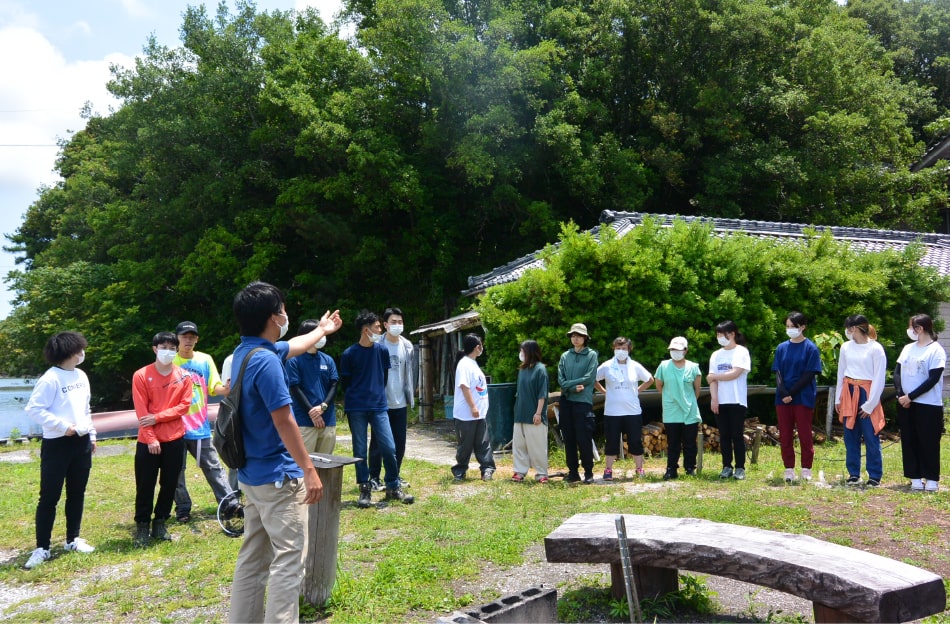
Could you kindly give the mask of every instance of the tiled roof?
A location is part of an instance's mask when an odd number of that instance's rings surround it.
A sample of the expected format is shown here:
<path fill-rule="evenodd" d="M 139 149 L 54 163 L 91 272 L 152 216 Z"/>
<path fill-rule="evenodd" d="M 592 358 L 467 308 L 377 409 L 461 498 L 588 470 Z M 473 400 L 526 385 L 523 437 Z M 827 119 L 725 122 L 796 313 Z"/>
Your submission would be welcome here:
<path fill-rule="evenodd" d="M 950 275 L 950 235 L 901 231 L 829 226 L 812 226 L 790 223 L 718 218 L 625 212 L 604 211 L 600 217 L 600 224 L 590 230 L 596 239 L 603 224 L 612 227 L 621 236 L 643 222 L 644 218 L 652 218 L 664 226 L 671 226 L 675 218 L 688 222 L 698 221 L 712 224 L 716 232 L 725 233 L 742 232 L 751 236 L 776 239 L 799 239 L 804 237 L 806 229 L 822 232 L 829 231 L 836 240 L 848 242 L 853 248 L 869 252 L 878 252 L 886 250 L 902 250 L 912 243 L 919 242 L 924 246 L 924 256 L 921 261 L 921 265 L 934 267 L 943 275 Z M 527 269 L 541 267 L 540 251 L 535 251 L 484 274 L 468 277 L 468 289 L 461 294 L 468 295 L 478 294 L 491 286 L 516 281 Z"/>

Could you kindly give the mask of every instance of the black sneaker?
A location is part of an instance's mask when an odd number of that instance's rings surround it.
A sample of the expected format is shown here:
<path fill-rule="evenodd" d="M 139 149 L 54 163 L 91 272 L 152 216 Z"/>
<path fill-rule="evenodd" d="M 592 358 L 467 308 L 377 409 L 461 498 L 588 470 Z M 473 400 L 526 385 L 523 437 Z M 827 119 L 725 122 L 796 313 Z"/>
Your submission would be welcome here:
<path fill-rule="evenodd" d="M 678 478 L 677 469 L 667 469 L 663 476 L 663 480 L 673 480 Z"/>
<path fill-rule="evenodd" d="M 481 477 L 483 481 L 489 481 L 493 480 L 493 475 L 495 471 L 493 468 L 486 468 L 482 473 Z"/>
<path fill-rule="evenodd" d="M 869 478 L 866 483 L 866 487 L 868 487 L 875 488 L 880 486 L 880 480 L 877 479 Z"/>
<path fill-rule="evenodd" d="M 372 490 L 377 492 L 384 491 L 386 488 L 384 484 L 380 480 L 375 478 L 371 478 L 369 482 Z"/>
<path fill-rule="evenodd" d="M 569 473 L 564 479 L 565 482 L 570 483 L 577 483 L 581 481 L 581 479 L 578 473 Z"/>
<path fill-rule="evenodd" d="M 594 483 L 594 479 L 592 474 L 586 474 L 583 481 L 584 484 L 592 484 Z"/>
<path fill-rule="evenodd" d="M 396 500 L 400 501 L 404 504 L 412 504 L 414 501 L 414 497 L 405 493 L 401 488 L 396 488 L 394 489 L 386 489 L 386 500 Z"/>
<path fill-rule="evenodd" d="M 357 503 L 357 507 L 364 509 L 372 506 L 372 495 L 371 497 L 372 488 L 371 484 L 367 482 L 359 485 L 360 493 Z"/>
<path fill-rule="evenodd" d="M 860 480 L 858 476 L 851 476 L 846 480 L 846 485 L 852 487 L 856 487 L 860 485 Z"/>

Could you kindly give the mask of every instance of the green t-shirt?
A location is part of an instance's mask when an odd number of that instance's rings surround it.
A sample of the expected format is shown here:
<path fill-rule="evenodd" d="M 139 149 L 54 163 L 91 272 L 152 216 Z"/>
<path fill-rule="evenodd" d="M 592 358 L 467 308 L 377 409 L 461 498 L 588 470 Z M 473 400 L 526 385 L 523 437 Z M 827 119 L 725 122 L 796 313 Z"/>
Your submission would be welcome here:
<path fill-rule="evenodd" d="M 518 374 L 514 415 L 514 422 L 519 423 L 532 424 L 534 415 L 538 412 L 538 400 L 548 396 L 548 386 L 549 382 L 546 367 L 541 363 L 537 363 L 529 369 L 520 369 Z M 547 424 L 546 412 L 542 409 L 542 424 Z"/>
<path fill-rule="evenodd" d="M 683 368 L 677 367 L 671 359 L 662 361 L 654 376 L 656 380 L 663 382 L 662 395 L 663 423 L 675 423 L 692 424 L 701 422 L 696 394 L 694 388 L 694 381 L 697 376 L 702 376 L 698 363 L 686 360 Z"/>

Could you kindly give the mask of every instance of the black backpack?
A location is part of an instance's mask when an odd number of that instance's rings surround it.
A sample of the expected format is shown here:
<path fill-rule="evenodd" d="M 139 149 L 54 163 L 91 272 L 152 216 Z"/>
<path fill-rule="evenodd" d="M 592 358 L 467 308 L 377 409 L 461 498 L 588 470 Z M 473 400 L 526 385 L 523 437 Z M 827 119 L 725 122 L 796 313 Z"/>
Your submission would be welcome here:
<path fill-rule="evenodd" d="M 228 394 L 219 404 L 218 414 L 213 429 L 213 445 L 223 462 L 231 469 L 243 468 L 246 464 L 246 457 L 239 410 L 242 378 L 247 364 L 254 352 L 264 350 L 259 347 L 251 350 L 245 357 Z"/>

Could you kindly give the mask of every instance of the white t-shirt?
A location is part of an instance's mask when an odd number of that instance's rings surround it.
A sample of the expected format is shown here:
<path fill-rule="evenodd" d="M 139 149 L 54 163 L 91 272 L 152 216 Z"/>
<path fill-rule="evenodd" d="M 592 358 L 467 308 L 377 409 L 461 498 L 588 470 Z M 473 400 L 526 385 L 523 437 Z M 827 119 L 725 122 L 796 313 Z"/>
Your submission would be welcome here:
<path fill-rule="evenodd" d="M 618 362 L 615 357 L 598 366 L 596 380 L 602 382 L 607 391 L 605 401 L 604 416 L 616 416 L 637 415 L 642 413 L 638 395 L 639 382 L 646 382 L 653 376 L 641 364 L 629 358 L 623 363 Z"/>
<path fill-rule="evenodd" d="M 456 369 L 453 412 L 453 418 L 464 421 L 476 420 L 460 388 L 464 385 L 469 389 L 479 413 L 479 419 L 487 418 L 488 404 L 488 392 L 486 378 L 475 360 L 466 356 L 461 359 Z"/>
<path fill-rule="evenodd" d="M 739 404 L 747 407 L 747 380 L 748 374 L 751 369 L 751 359 L 748 349 L 741 345 L 737 345 L 732 349 L 720 349 L 714 352 L 710 359 L 709 372 L 718 374 L 727 373 L 733 369 L 741 368 L 744 372 L 733 380 L 717 381 L 718 399 L 719 404 Z"/>
<path fill-rule="evenodd" d="M 900 375 L 902 388 L 905 394 L 916 389 L 929 378 L 929 373 L 931 369 L 945 368 L 947 358 L 945 348 L 935 341 L 924 347 L 919 347 L 917 341 L 906 345 L 897 360 L 901 367 Z M 943 377 L 941 376 L 940 380 L 929 390 L 913 400 L 918 403 L 938 406 L 942 405 Z"/>

